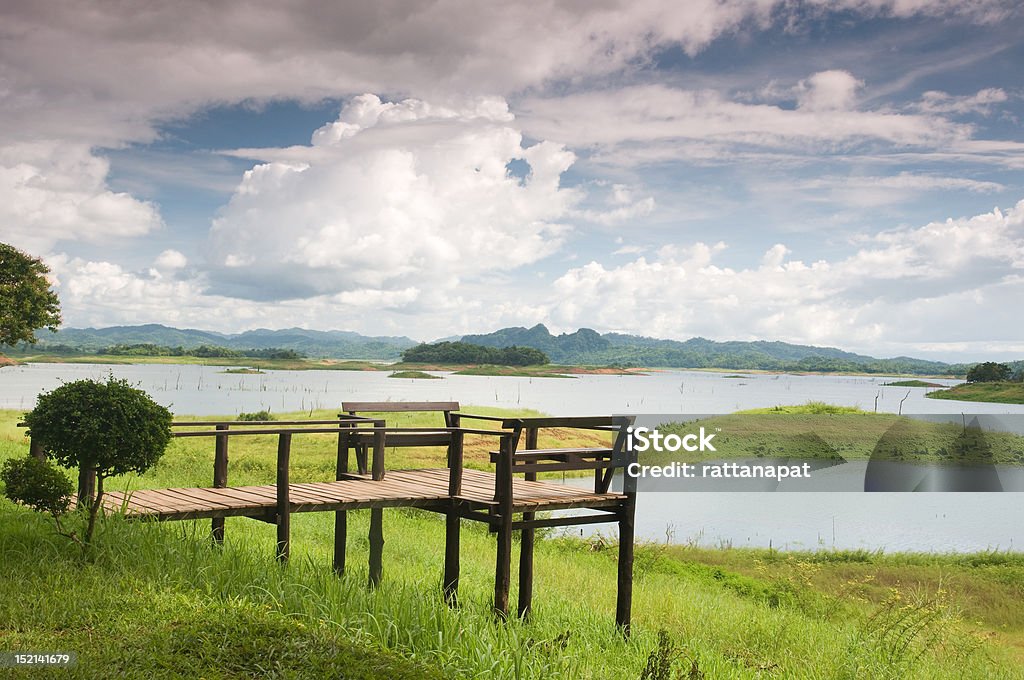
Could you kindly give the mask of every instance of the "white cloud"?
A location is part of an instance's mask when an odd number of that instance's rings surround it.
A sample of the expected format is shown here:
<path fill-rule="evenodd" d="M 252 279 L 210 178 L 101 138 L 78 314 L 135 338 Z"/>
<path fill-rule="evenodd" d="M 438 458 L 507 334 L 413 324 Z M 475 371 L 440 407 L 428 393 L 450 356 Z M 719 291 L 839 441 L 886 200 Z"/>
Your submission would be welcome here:
<path fill-rule="evenodd" d="M 155 205 L 135 199 L 127 194 L 113 191 L 105 184 L 110 165 L 106 160 L 92 154 L 83 145 L 71 145 L 50 141 L 0 146 L 0 224 L 4 225 L 4 240 L 35 253 L 48 252 L 58 241 L 73 240 L 100 242 L 106 239 L 141 236 L 163 225 Z"/>
<path fill-rule="evenodd" d="M 599 160 L 623 159 L 628 163 L 685 158 L 716 161 L 731 157 L 732 152 L 754 150 L 797 153 L 849 151 L 879 143 L 889 148 L 940 147 L 971 138 L 972 128 L 937 116 L 851 108 L 859 81 L 843 71 L 820 72 L 805 81 L 796 110 L 770 104 L 753 104 L 733 101 L 713 90 L 692 91 L 660 85 L 631 86 L 618 89 L 577 93 L 559 97 L 534 98 L 524 102 L 522 118 L 525 129 L 532 134 L 582 147 L 597 147 Z"/>
<path fill-rule="evenodd" d="M 1002 88 L 986 88 L 973 95 L 961 96 L 955 96 L 939 91 L 928 91 L 923 94 L 920 101 L 911 108 L 927 113 L 949 113 L 960 114 L 975 113 L 989 116 L 995 105 L 1007 102 L 1010 98 Z"/>
<path fill-rule="evenodd" d="M 558 248 L 567 229 L 561 221 L 580 197 L 576 191 L 559 187 L 561 174 L 574 162 L 574 155 L 559 145 L 541 141 L 526 147 L 503 101 L 484 99 L 462 108 L 437 107 L 415 99 L 386 104 L 374 95 L 361 95 L 345 108 L 337 120 L 314 132 L 312 146 L 283 150 L 289 159 L 260 164 L 248 172 L 212 227 L 209 256 L 218 288 L 243 297 L 281 299 L 347 292 L 450 288 L 462 278 L 485 272 L 506 270 L 541 259 Z M 526 162 L 531 170 L 526 178 L 512 177 L 505 166 L 515 158 Z M 392 299 L 405 304 L 413 301 L 407 295 Z"/>
<path fill-rule="evenodd" d="M 864 82 L 855 78 L 852 74 L 843 70 L 830 70 L 816 73 L 799 83 L 796 89 L 797 102 L 799 108 L 812 111 L 824 111 L 847 110 L 854 108 L 857 91 L 864 86 Z"/>
<path fill-rule="evenodd" d="M 169 249 L 160 253 L 154 262 L 154 267 L 160 271 L 172 271 L 184 268 L 188 262 L 186 256 L 177 250 Z"/>
<path fill-rule="evenodd" d="M 725 244 L 663 247 L 654 259 L 641 258 L 613 268 L 594 262 L 568 271 L 554 283 L 557 301 L 550 306 L 547 317 L 563 328 L 586 323 L 605 329 L 624 329 L 660 337 L 683 338 L 699 335 L 722 339 L 781 339 L 795 342 L 833 345 L 866 350 L 957 338 L 972 342 L 1012 340 L 1018 326 L 1013 295 L 1024 295 L 1024 204 L 1023 200 L 1011 209 L 931 224 L 915 229 L 900 229 L 862 237 L 858 251 L 843 259 L 806 263 L 794 257 L 783 243 L 772 246 L 756 267 L 733 268 L 716 263 Z M 993 329 L 991 318 L 1001 318 L 999 329 Z"/>

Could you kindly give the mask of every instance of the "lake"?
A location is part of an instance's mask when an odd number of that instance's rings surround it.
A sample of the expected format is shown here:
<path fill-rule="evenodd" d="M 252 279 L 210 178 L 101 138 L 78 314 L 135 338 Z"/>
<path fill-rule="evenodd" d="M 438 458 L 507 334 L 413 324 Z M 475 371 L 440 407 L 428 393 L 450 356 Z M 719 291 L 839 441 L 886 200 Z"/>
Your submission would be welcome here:
<path fill-rule="evenodd" d="M 266 409 L 275 412 L 336 408 L 345 400 L 455 400 L 465 405 L 528 408 L 559 415 L 584 415 L 622 413 L 726 413 L 741 409 L 821 401 L 873 410 L 877 396 L 878 411 L 898 412 L 901 400 L 903 413 L 1024 413 L 1024 406 L 925 399 L 925 388 L 883 387 L 890 377 L 750 374 L 735 378 L 729 372 L 659 371 L 642 376 L 586 375 L 571 379 L 442 375 L 444 380 L 389 379 L 387 371 L 270 371 L 252 375 L 223 373 L 224 367 L 185 365 L 154 365 L 31 364 L 0 369 L 0 408 L 30 410 L 38 393 L 70 380 L 112 374 L 133 382 L 178 414 L 229 415 Z M 812 549 L 823 547 L 883 549 L 889 551 L 963 551 L 1019 549 L 1024 543 L 1024 493 L 707 493 L 641 493 L 638 498 L 637 535 L 647 540 L 722 545 Z M 942 384 L 955 384 L 950 380 L 933 380 Z"/>

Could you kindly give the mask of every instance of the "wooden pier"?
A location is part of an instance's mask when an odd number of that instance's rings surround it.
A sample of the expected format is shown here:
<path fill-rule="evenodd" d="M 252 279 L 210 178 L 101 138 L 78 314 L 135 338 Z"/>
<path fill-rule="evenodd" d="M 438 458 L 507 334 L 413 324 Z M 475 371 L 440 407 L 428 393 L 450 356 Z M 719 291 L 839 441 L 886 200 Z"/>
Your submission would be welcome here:
<path fill-rule="evenodd" d="M 290 515 L 303 512 L 335 512 L 333 569 L 340 574 L 345 571 L 348 511 L 370 508 L 369 547 L 369 587 L 380 585 L 383 568 L 383 509 L 401 506 L 446 514 L 446 531 L 443 590 L 447 603 L 457 604 L 460 566 L 459 531 L 463 520 L 485 522 L 497 536 L 495 571 L 494 610 L 500 618 L 508 617 L 513 531 L 521 531 L 518 616 L 528 617 L 532 605 L 534 531 L 538 528 L 610 522 L 618 523 L 619 553 L 616 622 L 627 636 L 630 630 L 635 489 L 610 490 L 613 472 L 632 461 L 624 445 L 627 419 L 610 417 L 504 418 L 459 413 L 455 402 L 348 402 L 336 421 L 175 422 L 174 437 L 212 437 L 216 441 L 212 487 L 151 489 L 104 493 L 104 508 L 130 518 L 164 520 L 210 519 L 213 541 L 223 541 L 226 517 L 246 517 L 277 525 L 277 559 L 287 561 L 290 550 Z M 278 436 L 275 484 L 228 486 L 229 441 L 233 437 L 270 434 Z M 337 435 L 336 481 L 294 483 L 289 476 L 292 438 L 312 434 Z M 448 450 L 446 468 L 385 470 L 384 454 L 387 447 L 442 446 Z M 537 449 L 539 430 L 555 427 L 608 431 L 609 447 Z M 445 425 L 434 428 L 390 428 L 383 419 L 360 416 L 400 411 L 442 411 Z M 463 442 L 466 434 L 494 437 L 496 445 L 490 456 L 494 472 L 466 469 L 463 464 Z M 538 473 L 593 470 L 594 487 L 581 488 L 538 479 Z M 537 512 L 571 509 L 588 510 L 586 514 L 538 517 Z M 79 498 L 93 496 L 88 473 L 80 475 Z M 462 422 L 473 419 L 497 429 L 465 428 Z M 352 452 L 356 465 L 350 471 Z"/>

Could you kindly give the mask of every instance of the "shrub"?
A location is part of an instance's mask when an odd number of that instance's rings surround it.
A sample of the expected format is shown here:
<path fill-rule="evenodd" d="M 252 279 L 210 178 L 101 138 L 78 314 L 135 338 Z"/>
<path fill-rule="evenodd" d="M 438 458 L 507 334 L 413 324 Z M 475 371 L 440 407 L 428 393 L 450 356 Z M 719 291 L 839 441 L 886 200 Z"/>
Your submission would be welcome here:
<path fill-rule="evenodd" d="M 239 413 L 237 419 L 240 421 L 271 421 L 276 418 L 271 414 L 269 410 L 264 409 L 256 412 L 248 413 Z"/>
<path fill-rule="evenodd" d="M 154 401 L 143 391 L 132 387 L 125 379 L 115 379 L 111 374 L 105 382 L 87 379 L 68 383 L 39 396 L 36 407 L 23 418 L 33 439 L 60 466 L 94 471 L 96 478 L 96 496 L 92 500 L 85 538 L 86 543 L 91 541 L 97 513 L 102 504 L 103 479 L 132 472 L 143 473 L 155 464 L 162 455 L 171 438 L 171 412 Z"/>
<path fill-rule="evenodd" d="M 12 500 L 23 504 L 39 512 L 45 512 L 57 516 L 66 512 L 70 503 L 70 497 L 74 490 L 72 483 L 63 472 L 48 462 L 30 456 L 22 459 L 10 459 L 4 462 L 0 477 L 5 486 L 5 495 Z"/>
<path fill-rule="evenodd" d="M 5 485 L 4 493 L 9 499 L 27 506 L 38 512 L 48 513 L 53 517 L 58 534 L 65 536 L 80 544 L 83 544 L 74 531 L 65 531 L 60 517 L 68 511 L 74 487 L 65 474 L 47 461 L 30 456 L 22 459 L 8 459 L 0 472 L 0 479 Z"/>

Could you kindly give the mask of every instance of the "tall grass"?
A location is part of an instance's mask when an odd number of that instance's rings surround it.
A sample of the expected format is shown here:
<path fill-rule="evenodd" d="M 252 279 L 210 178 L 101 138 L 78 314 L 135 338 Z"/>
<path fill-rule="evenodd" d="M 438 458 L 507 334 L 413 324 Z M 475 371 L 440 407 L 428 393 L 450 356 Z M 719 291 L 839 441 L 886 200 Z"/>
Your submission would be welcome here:
<path fill-rule="evenodd" d="M 797 555 L 789 566 L 758 553 L 729 550 L 720 565 L 708 564 L 712 552 L 657 545 L 639 545 L 634 593 L 634 635 L 626 642 L 614 627 L 616 551 L 614 537 L 597 540 L 552 537 L 538 542 L 533 619 L 497 624 L 492 614 L 494 539 L 481 525 L 464 523 L 459 609 L 447 608 L 439 591 L 445 526 L 441 516 L 413 510 L 386 510 L 384 582 L 378 590 L 366 590 L 367 512 L 350 512 L 349 571 L 339 579 L 330 569 L 334 519 L 328 512 L 293 515 L 291 563 L 283 567 L 273 560 L 274 527 L 244 518 L 228 519 L 225 546 L 215 549 L 208 540 L 209 522 L 128 522 L 112 516 L 103 523 L 98 549 L 88 558 L 48 530 L 46 520 L 3 500 L 0 511 L 0 650 L 70 650 L 81 654 L 77 677 L 141 676 L 278 677 L 639 678 L 658 647 L 673 650 L 670 667 L 710 678 L 1018 678 L 1020 664 L 1005 647 L 982 639 L 953 607 L 929 619 L 929 633 L 913 635 L 905 645 L 883 599 L 853 597 L 820 586 L 820 572 L 886 559 L 869 553 L 831 562 Z M 212 447 L 180 443 L 153 472 L 130 482 L 144 486 L 206 484 L 211 468 Z M 272 478 L 273 442 L 261 454 L 255 442 L 231 449 L 232 483 L 268 482 Z M 333 453 L 325 439 L 322 452 L 316 445 L 293 454 L 302 478 L 331 474 Z M 942 571 L 973 575 L 977 569 L 1005 569 L 1007 593 L 1021 585 L 1019 562 L 988 557 L 983 565 L 942 564 Z M 0 457 L 25 454 L 27 448 L 7 419 L 0 419 Z M 747 570 L 757 559 L 768 565 L 768 571 Z"/>

